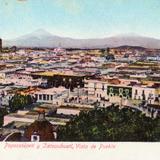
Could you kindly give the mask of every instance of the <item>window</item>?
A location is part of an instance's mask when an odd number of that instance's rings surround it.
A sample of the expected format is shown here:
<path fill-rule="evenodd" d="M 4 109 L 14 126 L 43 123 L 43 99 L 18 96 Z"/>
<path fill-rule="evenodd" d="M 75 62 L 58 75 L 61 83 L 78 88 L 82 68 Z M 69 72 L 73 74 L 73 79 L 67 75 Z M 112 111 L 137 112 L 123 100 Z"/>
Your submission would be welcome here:
<path fill-rule="evenodd" d="M 47 95 L 47 100 L 49 100 L 49 95 Z"/>
<path fill-rule="evenodd" d="M 94 83 L 94 88 L 96 91 L 96 83 Z"/>
<path fill-rule="evenodd" d="M 104 84 L 102 84 L 102 89 L 104 92 Z"/>
<path fill-rule="evenodd" d="M 35 99 L 37 100 L 38 99 L 38 95 L 36 93 L 35 95 Z"/>
<path fill-rule="evenodd" d="M 146 94 L 145 93 L 143 89 L 142 91 L 142 95 Z"/>
<path fill-rule="evenodd" d="M 39 142 L 40 140 L 40 136 L 38 135 L 32 135 L 31 137 L 31 141 L 34 142 Z"/>
<path fill-rule="evenodd" d="M 51 100 L 53 100 L 53 95 L 51 95 Z"/>
<path fill-rule="evenodd" d="M 135 95 L 139 94 L 138 93 L 137 88 L 135 91 Z"/>
<path fill-rule="evenodd" d="M 43 100 L 46 100 L 46 96 L 47 95 L 43 94 Z"/>
<path fill-rule="evenodd" d="M 37 136 L 33 136 L 33 141 L 37 141 L 38 139 L 38 137 Z"/>
<path fill-rule="evenodd" d="M 39 95 L 39 100 L 42 100 L 42 95 Z"/>
<path fill-rule="evenodd" d="M 142 94 L 142 100 L 146 100 L 145 93 L 143 89 Z"/>

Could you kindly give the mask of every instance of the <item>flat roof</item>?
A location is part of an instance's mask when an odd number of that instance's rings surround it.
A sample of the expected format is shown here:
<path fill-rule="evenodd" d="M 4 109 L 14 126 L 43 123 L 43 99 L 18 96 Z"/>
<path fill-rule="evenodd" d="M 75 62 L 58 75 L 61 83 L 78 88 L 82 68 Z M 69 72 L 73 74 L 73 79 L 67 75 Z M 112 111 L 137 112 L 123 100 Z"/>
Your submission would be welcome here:
<path fill-rule="evenodd" d="M 86 76 L 84 75 L 79 75 L 75 73 L 73 74 L 67 74 L 58 72 L 48 71 L 44 71 L 46 72 L 42 72 L 32 73 L 32 75 L 43 76 L 50 76 L 48 77 L 52 76 L 50 77 L 58 75 L 63 76 L 71 76 L 78 77 L 76 76 L 81 77 Z"/>
<path fill-rule="evenodd" d="M 39 89 L 37 92 L 36 90 L 34 94 L 46 94 L 44 93 L 50 94 L 54 94 L 52 93 L 56 94 L 60 94 L 65 91 L 67 91 L 67 89 L 63 87 L 57 87 L 59 88 L 53 87 L 55 88 L 43 89 Z"/>

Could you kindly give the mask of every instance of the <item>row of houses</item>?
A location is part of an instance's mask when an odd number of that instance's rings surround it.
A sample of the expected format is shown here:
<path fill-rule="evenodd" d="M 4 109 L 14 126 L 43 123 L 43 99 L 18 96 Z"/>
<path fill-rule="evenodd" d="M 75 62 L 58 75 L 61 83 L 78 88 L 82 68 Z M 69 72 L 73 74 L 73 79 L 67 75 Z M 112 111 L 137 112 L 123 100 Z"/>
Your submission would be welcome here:
<path fill-rule="evenodd" d="M 158 87 L 142 85 L 139 84 L 131 85 L 131 83 L 125 84 L 112 84 L 105 81 L 97 80 L 86 80 L 85 83 L 85 87 L 88 92 L 88 95 L 97 97 L 97 99 L 99 99 L 103 98 L 108 99 L 116 97 L 119 97 L 124 99 L 133 100 L 142 100 L 147 101 L 152 104 L 156 102 L 160 103 L 160 88 Z"/>

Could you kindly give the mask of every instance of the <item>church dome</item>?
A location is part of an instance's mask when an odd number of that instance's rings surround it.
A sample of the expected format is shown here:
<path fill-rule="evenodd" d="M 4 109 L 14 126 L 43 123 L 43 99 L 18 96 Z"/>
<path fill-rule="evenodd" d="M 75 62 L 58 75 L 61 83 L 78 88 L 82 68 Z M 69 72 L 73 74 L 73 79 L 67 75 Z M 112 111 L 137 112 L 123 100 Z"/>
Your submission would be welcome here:
<path fill-rule="evenodd" d="M 38 120 L 37 120 L 30 125 L 26 130 L 24 135 L 26 139 L 27 138 L 30 141 L 35 141 L 33 142 L 40 141 L 53 141 L 55 139 L 54 136 L 53 127 L 51 123 L 45 119 L 45 113 L 44 111 L 40 111 L 39 114 Z"/>

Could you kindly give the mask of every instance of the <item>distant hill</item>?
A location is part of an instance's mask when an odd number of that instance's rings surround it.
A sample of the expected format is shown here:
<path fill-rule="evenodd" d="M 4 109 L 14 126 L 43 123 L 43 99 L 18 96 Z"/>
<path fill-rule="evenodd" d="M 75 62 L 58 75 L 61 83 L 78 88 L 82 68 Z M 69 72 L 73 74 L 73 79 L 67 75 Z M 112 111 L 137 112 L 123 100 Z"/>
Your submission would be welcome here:
<path fill-rule="evenodd" d="M 114 47 L 114 49 L 134 49 L 144 51 L 146 50 L 146 48 L 139 46 L 133 46 L 123 45 L 125 46 Z"/>
<path fill-rule="evenodd" d="M 38 30 L 29 34 L 19 37 L 15 39 L 9 40 L 5 40 L 4 42 L 4 46 L 9 46 L 28 47 L 58 47 L 60 46 L 66 48 L 104 48 L 109 47 L 128 46 L 138 46 L 148 48 L 160 48 L 160 39 L 158 39 L 146 37 L 135 35 L 122 35 L 114 36 L 106 38 L 92 39 L 76 39 L 65 37 L 56 36 L 44 30 L 40 29 L 41 30 Z"/>

